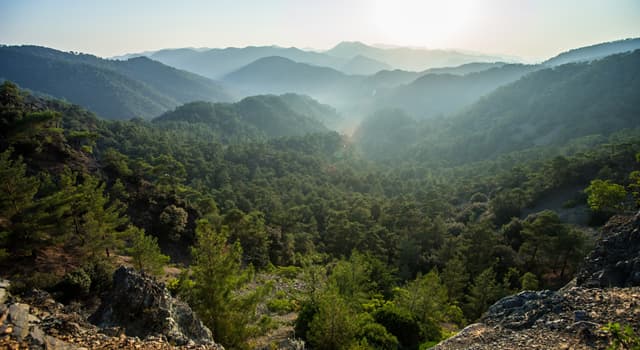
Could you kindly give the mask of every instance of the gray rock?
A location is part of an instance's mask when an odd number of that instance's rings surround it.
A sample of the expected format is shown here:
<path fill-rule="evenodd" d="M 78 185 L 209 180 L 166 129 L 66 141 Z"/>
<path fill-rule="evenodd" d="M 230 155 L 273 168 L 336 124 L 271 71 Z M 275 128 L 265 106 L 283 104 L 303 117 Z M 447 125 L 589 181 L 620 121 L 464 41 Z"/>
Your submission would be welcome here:
<path fill-rule="evenodd" d="M 13 335 L 19 339 L 24 339 L 28 335 L 29 331 L 29 305 L 25 304 L 18 303 L 14 303 L 9 306 L 8 318 L 7 319 L 14 327 Z"/>
<path fill-rule="evenodd" d="M 29 337 L 31 341 L 31 347 L 38 347 L 49 350 L 66 350 L 77 349 L 77 347 L 73 345 L 53 337 L 46 335 L 38 326 L 34 326 L 29 333 Z"/>
<path fill-rule="evenodd" d="M 121 267 L 114 273 L 113 286 L 97 311 L 91 316 L 90 321 L 102 328 L 121 327 L 128 336 L 134 336 L 142 339 L 152 336 L 161 336 L 178 345 L 187 345 L 191 341 L 200 344 L 214 344 L 211 332 L 195 315 L 187 304 L 172 297 L 163 284 L 159 283 L 149 276 L 137 272 L 131 268 Z"/>
<path fill-rule="evenodd" d="M 487 313 L 483 318 L 483 322 L 492 325 L 499 324 L 506 328 L 517 330 L 532 327 L 539 319 L 548 314 L 553 313 L 558 313 L 562 311 L 562 297 L 555 292 L 547 290 L 541 291 L 524 291 L 516 295 L 506 297 L 498 301 L 490 307 Z"/>
<path fill-rule="evenodd" d="M 589 317 L 588 316 L 587 312 L 583 310 L 578 310 L 574 311 L 574 322 L 587 321 Z"/>
<path fill-rule="evenodd" d="M 577 276 L 577 285 L 591 288 L 614 287 L 625 287 L 640 286 L 640 211 L 634 218 L 614 217 L 602 228 L 602 238 L 591 253 L 587 257 Z"/>

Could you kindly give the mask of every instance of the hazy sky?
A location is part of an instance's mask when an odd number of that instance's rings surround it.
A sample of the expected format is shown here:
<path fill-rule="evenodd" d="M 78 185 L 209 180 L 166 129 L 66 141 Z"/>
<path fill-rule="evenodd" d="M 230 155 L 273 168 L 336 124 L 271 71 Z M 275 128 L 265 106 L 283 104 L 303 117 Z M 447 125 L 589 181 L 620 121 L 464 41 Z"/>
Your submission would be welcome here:
<path fill-rule="evenodd" d="M 328 48 L 344 40 L 437 48 L 456 48 L 488 53 L 508 54 L 530 59 L 542 59 L 568 49 L 600 42 L 640 36 L 640 0 L 375 0 L 171 0 L 103 0 L 0 0 L 0 44 L 37 44 L 59 49 L 86 52 L 104 56 L 170 47 L 213 47 L 269 45 Z"/>

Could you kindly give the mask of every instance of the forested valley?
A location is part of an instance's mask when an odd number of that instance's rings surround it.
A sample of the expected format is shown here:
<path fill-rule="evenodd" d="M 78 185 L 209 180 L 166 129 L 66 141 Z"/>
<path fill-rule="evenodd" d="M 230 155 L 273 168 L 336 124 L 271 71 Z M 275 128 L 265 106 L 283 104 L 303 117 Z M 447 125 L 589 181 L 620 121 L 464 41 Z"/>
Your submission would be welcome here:
<path fill-rule="evenodd" d="M 640 50 L 596 60 L 535 69 L 497 89 L 450 116 L 419 119 L 399 108 L 382 108 L 366 117 L 351 135 L 330 130 L 345 115 L 309 97 L 295 94 L 250 96 L 233 103 L 169 101 L 153 120 L 121 115 L 113 120 L 104 119 L 79 105 L 27 90 L 6 79 L 0 87 L 0 269 L 12 282 L 13 294 L 36 288 L 48 291 L 58 300 L 91 305 L 109 286 L 114 269 L 124 263 L 164 281 L 173 295 L 187 302 L 226 349 L 248 349 L 282 326 L 287 315 L 296 336 L 314 349 L 426 349 L 478 319 L 498 299 L 523 290 L 558 289 L 570 281 L 595 240 L 594 229 L 615 214 L 637 210 L 640 199 Z M 188 81 L 200 81 L 191 75 L 178 75 Z"/>

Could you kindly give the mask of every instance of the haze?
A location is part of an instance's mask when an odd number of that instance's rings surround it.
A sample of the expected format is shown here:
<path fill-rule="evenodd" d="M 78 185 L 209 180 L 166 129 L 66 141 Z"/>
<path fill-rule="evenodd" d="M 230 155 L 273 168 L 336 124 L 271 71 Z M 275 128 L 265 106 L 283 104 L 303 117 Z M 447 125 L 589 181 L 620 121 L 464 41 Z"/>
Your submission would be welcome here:
<path fill-rule="evenodd" d="M 66 50 L 88 52 L 107 57 L 125 53 L 172 47 L 240 47 L 250 45 L 273 45 L 325 49 L 345 40 L 377 44 L 398 45 L 434 48 L 454 48 L 478 52 L 517 56 L 530 61 L 541 60 L 570 48 L 640 35 L 640 2 L 632 0 L 608 1 L 593 0 L 581 1 L 519 1 L 499 0 L 479 1 L 465 0 L 437 1 L 403 0 L 351 1 L 329 0 L 316 2 L 288 0 L 264 1 L 191 1 L 178 3 L 173 1 L 81 1 L 75 0 L 53 1 L 14 1 L 0 0 L 0 42 L 4 44 L 35 44 Z"/>

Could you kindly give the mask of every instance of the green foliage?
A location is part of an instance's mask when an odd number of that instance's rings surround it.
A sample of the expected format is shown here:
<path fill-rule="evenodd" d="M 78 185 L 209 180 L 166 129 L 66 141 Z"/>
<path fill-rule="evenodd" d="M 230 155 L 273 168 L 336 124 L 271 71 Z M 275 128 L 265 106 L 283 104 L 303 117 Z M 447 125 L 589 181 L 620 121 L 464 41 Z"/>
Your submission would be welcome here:
<path fill-rule="evenodd" d="M 132 225 L 129 229 L 131 237 L 131 247 L 127 249 L 127 253 L 133 258 L 134 265 L 141 271 L 157 275 L 161 275 L 163 272 L 163 268 L 169 261 L 169 257 L 162 254 L 158 245 L 157 238 L 145 234 L 144 231 Z"/>
<path fill-rule="evenodd" d="M 193 261 L 192 270 L 193 285 L 188 292 L 188 301 L 202 320 L 217 336 L 217 340 L 226 347 L 235 348 L 247 348 L 246 340 L 249 335 L 249 325 L 255 317 L 255 309 L 260 296 L 258 292 L 248 292 L 242 295 L 235 293 L 247 283 L 249 274 L 241 269 L 242 249 L 238 243 L 231 245 L 227 243 L 228 234 L 224 231 L 219 232 L 214 229 L 210 222 L 203 219 L 198 221 L 196 231 L 197 238 L 196 243 L 192 250 Z"/>
<path fill-rule="evenodd" d="M 294 328 L 296 336 L 302 339 L 307 340 L 309 339 L 309 334 L 311 323 L 318 312 L 319 308 L 317 303 L 310 300 L 306 300 L 302 305 L 299 311 L 296 319 Z"/>
<path fill-rule="evenodd" d="M 267 307 L 270 312 L 274 312 L 281 315 L 291 312 L 295 310 L 296 304 L 291 299 L 285 298 L 275 298 L 267 301 Z"/>
<path fill-rule="evenodd" d="M 176 241 L 180 240 L 182 234 L 185 230 L 186 226 L 188 222 L 188 214 L 183 208 L 175 206 L 173 204 L 166 207 L 162 212 L 159 217 L 160 223 L 164 226 L 168 233 L 169 238 Z"/>
<path fill-rule="evenodd" d="M 387 331 L 396 337 L 400 345 L 399 349 L 417 349 L 423 338 L 422 328 L 419 322 L 413 317 L 409 311 L 398 307 L 393 304 L 389 303 L 372 313 L 376 322 L 384 326 Z"/>
<path fill-rule="evenodd" d="M 90 292 L 91 286 L 91 278 L 83 268 L 80 268 L 66 274 L 61 282 L 57 288 L 64 296 L 65 299 L 79 299 L 85 297 Z"/>
<path fill-rule="evenodd" d="M 621 185 L 613 183 L 609 180 L 603 180 L 597 179 L 592 181 L 588 187 L 585 190 L 588 196 L 587 201 L 591 209 L 597 211 L 614 212 L 622 210 L 624 206 L 624 202 L 627 195 L 625 188 Z"/>
<path fill-rule="evenodd" d="M 640 350 L 640 336 L 635 333 L 633 329 L 630 325 L 626 325 L 623 327 L 618 323 L 610 323 L 603 327 L 603 330 L 609 334 L 611 340 L 608 349 L 611 350 L 625 349 L 628 350 Z"/>
<path fill-rule="evenodd" d="M 358 315 L 358 324 L 355 338 L 358 339 L 360 344 L 366 343 L 366 345 L 374 349 L 389 350 L 393 350 L 398 349 L 399 342 L 397 338 L 393 335 L 383 326 L 375 321 L 370 314 L 365 313 Z"/>
<path fill-rule="evenodd" d="M 309 326 L 309 331 L 307 335 L 310 343 L 314 349 L 325 350 L 331 350 L 348 349 L 353 342 L 357 331 L 355 321 L 356 316 L 354 312 L 346 302 L 335 292 L 328 292 L 319 302 L 318 310 Z"/>
<path fill-rule="evenodd" d="M 502 292 L 501 288 L 496 281 L 496 275 L 492 267 L 490 267 L 483 271 L 474 279 L 467 297 L 467 302 L 466 306 L 469 311 L 468 313 L 472 319 L 476 319 L 494 302 L 502 296 Z"/>
<path fill-rule="evenodd" d="M 539 286 L 539 283 L 537 278 L 536 275 L 530 272 L 526 272 L 520 279 L 521 283 L 521 289 L 524 290 L 538 290 Z"/>

